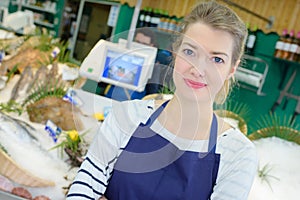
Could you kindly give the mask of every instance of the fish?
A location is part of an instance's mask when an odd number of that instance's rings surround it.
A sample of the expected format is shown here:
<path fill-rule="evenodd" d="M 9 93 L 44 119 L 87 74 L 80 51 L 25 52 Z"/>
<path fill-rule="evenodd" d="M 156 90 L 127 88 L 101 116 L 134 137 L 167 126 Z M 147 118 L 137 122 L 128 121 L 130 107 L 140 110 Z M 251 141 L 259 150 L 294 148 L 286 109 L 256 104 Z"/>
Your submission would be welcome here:
<path fill-rule="evenodd" d="M 0 131 L 2 131 L 6 133 L 12 133 L 11 137 L 12 136 L 19 139 L 20 140 L 22 140 L 22 142 L 26 142 L 37 141 L 37 138 L 29 132 L 31 131 L 35 131 L 35 128 L 30 125 L 22 120 L 16 119 L 2 112 L 0 112 Z M 1 140 L 0 142 L 1 144 Z"/>
<path fill-rule="evenodd" d="M 0 76 L 5 76 L 7 72 L 7 66 L 2 64 L 1 60 L 0 63 Z M 0 54 L 1 56 L 1 52 Z"/>
<path fill-rule="evenodd" d="M 6 85 L 8 77 L 6 76 L 0 76 L 0 90 L 4 89 Z"/>
<path fill-rule="evenodd" d="M 34 87 L 38 87 L 39 85 L 43 85 L 43 84 L 47 79 L 47 75 L 49 72 L 48 68 L 45 66 L 41 66 L 36 72 L 34 76 L 33 80 L 30 85 L 27 89 L 27 95 Z"/>
<path fill-rule="evenodd" d="M 2 60 L 1 56 L 2 58 L 1 54 L 2 54 L 0 51 L 0 89 L 1 91 L 4 87 L 5 88 L 8 77 L 6 75 L 7 70 L 7 66 L 2 64 Z"/>
<path fill-rule="evenodd" d="M 22 101 L 24 101 L 27 95 L 27 90 L 34 80 L 34 78 L 31 66 L 27 66 L 21 74 L 21 76 L 19 80 L 16 84 L 12 90 L 11 96 L 10 100 L 14 101 L 18 103 L 22 103 Z"/>
<path fill-rule="evenodd" d="M 3 177 L 0 173 L 0 190 L 7 192 L 11 192 L 14 187 L 13 183 L 11 182 L 13 181 L 11 181 L 4 176 Z"/>

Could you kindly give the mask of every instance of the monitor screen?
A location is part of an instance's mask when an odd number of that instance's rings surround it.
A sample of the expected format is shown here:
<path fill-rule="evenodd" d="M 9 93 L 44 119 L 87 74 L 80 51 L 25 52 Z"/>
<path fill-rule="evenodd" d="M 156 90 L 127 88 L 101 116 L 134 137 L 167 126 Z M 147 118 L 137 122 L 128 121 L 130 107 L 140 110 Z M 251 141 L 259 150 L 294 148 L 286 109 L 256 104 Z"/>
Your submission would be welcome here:
<path fill-rule="evenodd" d="M 149 46 L 135 42 L 132 42 L 131 45 L 130 49 L 133 50 L 147 54 L 149 56 L 149 60 L 148 67 L 147 67 L 149 71 L 148 76 L 149 80 L 151 78 L 153 69 L 155 62 L 155 61 L 157 54 L 157 48 L 155 47 Z M 125 39 L 119 38 L 118 43 L 121 46 L 125 48 L 127 47 L 127 40 Z"/>
<path fill-rule="evenodd" d="M 108 49 L 106 54 L 104 68 L 102 76 L 102 78 L 105 78 L 113 80 L 117 82 L 121 82 L 127 84 L 138 86 L 139 81 L 141 76 L 142 68 L 144 64 L 145 60 L 145 58 L 141 56 L 123 53 Z"/>

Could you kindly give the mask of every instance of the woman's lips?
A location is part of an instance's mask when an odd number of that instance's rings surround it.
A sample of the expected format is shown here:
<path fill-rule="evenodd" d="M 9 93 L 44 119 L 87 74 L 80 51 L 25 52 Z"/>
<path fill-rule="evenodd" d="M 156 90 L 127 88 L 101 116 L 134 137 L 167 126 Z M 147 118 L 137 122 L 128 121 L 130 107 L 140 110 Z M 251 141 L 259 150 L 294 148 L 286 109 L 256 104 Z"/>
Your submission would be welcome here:
<path fill-rule="evenodd" d="M 184 80 L 188 87 L 190 87 L 194 89 L 199 89 L 204 87 L 208 85 L 207 84 L 200 82 L 195 81 L 188 79 L 184 79 Z"/>

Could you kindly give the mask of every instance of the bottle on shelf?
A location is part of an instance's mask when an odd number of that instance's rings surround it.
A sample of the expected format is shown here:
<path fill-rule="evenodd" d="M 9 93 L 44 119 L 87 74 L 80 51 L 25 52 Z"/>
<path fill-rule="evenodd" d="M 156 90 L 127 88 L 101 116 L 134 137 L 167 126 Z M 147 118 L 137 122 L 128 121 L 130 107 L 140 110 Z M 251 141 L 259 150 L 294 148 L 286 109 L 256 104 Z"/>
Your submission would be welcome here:
<path fill-rule="evenodd" d="M 162 30 L 163 26 L 165 22 L 164 19 L 165 21 L 164 11 L 163 10 L 159 10 L 160 14 L 160 20 L 158 21 L 160 21 L 157 27 L 159 30 Z"/>
<path fill-rule="evenodd" d="M 297 42 L 298 46 L 297 47 L 296 56 L 295 60 L 299 62 L 300 62 L 300 30 L 297 34 Z"/>
<path fill-rule="evenodd" d="M 177 29 L 177 24 L 176 17 L 174 16 L 172 17 L 171 17 L 169 22 L 167 30 L 171 32 L 174 31 L 178 30 Z"/>
<path fill-rule="evenodd" d="M 160 30 L 166 31 L 168 27 L 169 19 L 168 12 L 164 10 L 161 10 L 160 22 L 157 28 Z"/>
<path fill-rule="evenodd" d="M 145 15 L 146 9 L 142 9 L 141 11 L 140 9 L 139 17 L 137 25 L 138 28 L 144 27 L 145 23 Z"/>
<path fill-rule="evenodd" d="M 297 60 L 297 56 L 298 42 L 300 35 L 299 36 L 300 32 L 298 32 L 297 37 L 294 37 L 293 35 L 292 40 L 289 51 L 289 55 L 287 59 L 291 61 L 295 61 Z"/>
<path fill-rule="evenodd" d="M 160 22 L 160 14 L 161 16 L 159 9 L 154 9 L 153 16 L 151 18 L 150 23 L 150 27 L 158 27 L 158 26 Z"/>
<path fill-rule="evenodd" d="M 288 33 L 287 29 L 284 29 L 281 36 L 277 42 L 276 43 L 274 55 L 275 56 L 273 57 L 282 58 L 284 45 L 287 37 L 287 33 Z"/>
<path fill-rule="evenodd" d="M 152 8 L 148 7 L 145 13 L 145 22 L 144 26 L 146 27 L 150 27 L 151 22 L 151 18 L 153 14 L 152 12 Z"/>
<path fill-rule="evenodd" d="M 177 26 L 176 24 L 177 28 L 176 31 L 179 32 L 180 32 L 182 28 L 181 24 L 181 20 L 180 17 L 177 21 Z"/>
<path fill-rule="evenodd" d="M 169 12 L 168 14 L 167 12 L 166 16 L 165 20 L 166 18 L 165 23 L 164 30 L 167 31 L 169 30 L 169 26 L 170 26 L 171 19 L 169 15 Z"/>
<path fill-rule="evenodd" d="M 257 27 L 256 24 L 253 28 L 253 29 L 252 31 L 250 27 L 248 30 L 248 36 L 246 44 L 246 53 L 252 55 L 254 55 L 254 51 L 256 40 L 257 31 Z"/>
<path fill-rule="evenodd" d="M 293 40 L 294 34 L 294 30 L 290 31 L 290 33 L 289 35 L 288 33 L 283 47 L 283 53 L 281 58 L 284 59 L 288 59 L 288 58 L 290 54 L 290 48 Z"/>
<path fill-rule="evenodd" d="M 249 32 L 250 23 L 248 22 L 245 23 L 248 33 L 245 43 L 244 50 L 245 48 L 245 54 L 246 52 L 246 48 L 248 40 L 249 34 L 250 30 Z"/>

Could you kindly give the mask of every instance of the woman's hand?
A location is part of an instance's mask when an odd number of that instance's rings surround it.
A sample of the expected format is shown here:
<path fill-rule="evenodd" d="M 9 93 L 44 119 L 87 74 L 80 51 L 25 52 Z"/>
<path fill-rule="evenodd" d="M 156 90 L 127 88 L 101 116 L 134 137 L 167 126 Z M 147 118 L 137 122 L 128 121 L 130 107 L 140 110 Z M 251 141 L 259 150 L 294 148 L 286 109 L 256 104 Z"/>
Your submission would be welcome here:
<path fill-rule="evenodd" d="M 103 196 L 98 199 L 99 200 L 109 200 L 104 196 Z"/>

